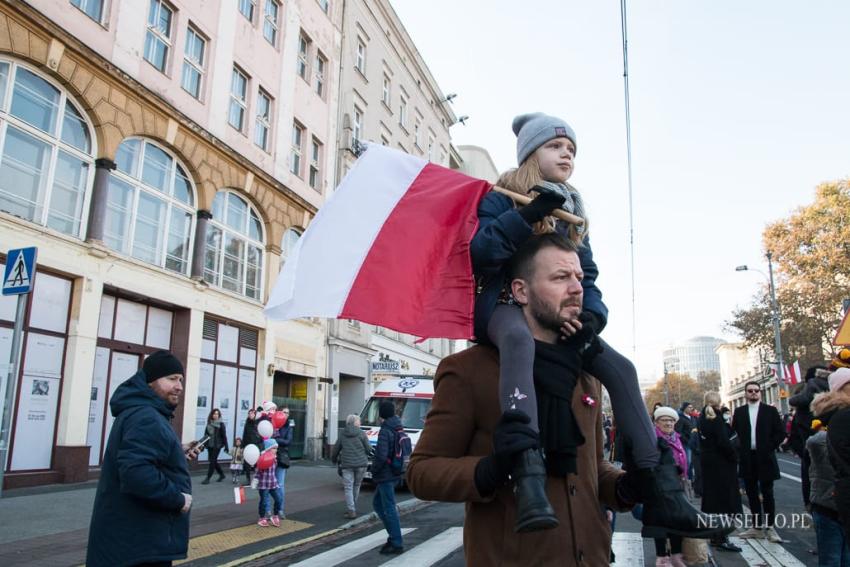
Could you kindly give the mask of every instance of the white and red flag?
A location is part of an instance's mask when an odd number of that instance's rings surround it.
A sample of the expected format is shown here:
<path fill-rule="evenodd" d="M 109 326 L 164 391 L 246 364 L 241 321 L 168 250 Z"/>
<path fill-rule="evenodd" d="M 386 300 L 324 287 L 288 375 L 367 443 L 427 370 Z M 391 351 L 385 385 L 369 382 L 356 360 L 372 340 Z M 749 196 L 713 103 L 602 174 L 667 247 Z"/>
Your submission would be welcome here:
<path fill-rule="evenodd" d="M 368 144 L 366 150 L 343 180 L 331 198 L 323 205 L 286 260 L 265 309 L 265 314 L 272 319 L 290 319 L 303 317 L 346 318 L 383 326 L 420 337 L 471 338 L 473 333 L 474 280 L 468 246 L 478 227 L 477 206 L 491 184 L 399 151 L 375 144 Z"/>
<path fill-rule="evenodd" d="M 799 361 L 796 361 L 792 364 L 786 364 L 784 367 L 784 378 L 787 384 L 792 385 L 798 384 L 801 380 L 801 372 L 799 364 Z"/>

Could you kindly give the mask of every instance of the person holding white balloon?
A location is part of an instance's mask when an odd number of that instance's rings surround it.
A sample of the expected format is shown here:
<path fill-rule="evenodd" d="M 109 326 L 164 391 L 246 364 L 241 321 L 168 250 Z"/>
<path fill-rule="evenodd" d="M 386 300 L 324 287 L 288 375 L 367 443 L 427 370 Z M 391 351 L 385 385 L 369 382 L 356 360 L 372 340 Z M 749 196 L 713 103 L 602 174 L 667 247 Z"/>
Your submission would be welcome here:
<path fill-rule="evenodd" d="M 266 527 L 270 524 L 279 528 L 282 510 L 282 505 L 276 476 L 277 462 L 276 464 L 277 444 L 273 439 L 265 439 L 263 452 L 257 461 L 257 470 L 256 477 L 259 500 L 258 511 L 259 515 L 258 526 Z M 270 518 L 268 518 L 270 505 L 269 500 L 270 495 L 274 503 L 274 507 Z"/>

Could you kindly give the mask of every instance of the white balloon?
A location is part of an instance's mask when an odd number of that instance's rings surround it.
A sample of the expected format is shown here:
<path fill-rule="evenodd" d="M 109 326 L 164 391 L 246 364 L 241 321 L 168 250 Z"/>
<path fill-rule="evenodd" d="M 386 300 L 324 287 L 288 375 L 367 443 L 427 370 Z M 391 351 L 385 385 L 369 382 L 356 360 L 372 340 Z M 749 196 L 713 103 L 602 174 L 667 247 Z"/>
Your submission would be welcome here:
<path fill-rule="evenodd" d="M 257 428 L 258 432 L 263 439 L 267 439 L 273 435 L 274 428 L 271 422 L 267 420 L 263 420 L 258 424 Z"/>
<path fill-rule="evenodd" d="M 260 449 L 254 444 L 248 444 L 244 449 L 243 454 L 243 458 L 245 462 L 252 466 L 258 461 L 260 454 Z"/>

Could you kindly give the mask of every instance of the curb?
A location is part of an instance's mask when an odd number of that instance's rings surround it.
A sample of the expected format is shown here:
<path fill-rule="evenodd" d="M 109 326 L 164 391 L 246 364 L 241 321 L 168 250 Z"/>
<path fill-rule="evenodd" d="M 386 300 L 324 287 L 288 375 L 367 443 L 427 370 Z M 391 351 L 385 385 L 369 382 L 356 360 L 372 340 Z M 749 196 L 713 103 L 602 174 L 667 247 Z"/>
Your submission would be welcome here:
<path fill-rule="evenodd" d="M 398 503 L 397 507 L 399 514 L 408 513 L 428 506 L 435 503 L 431 501 L 424 501 L 415 497 Z M 377 515 L 374 511 L 370 513 L 359 517 L 338 527 L 338 530 L 347 530 L 369 522 L 379 520 Z"/>
<path fill-rule="evenodd" d="M 333 535 L 335 535 L 367 523 L 379 520 L 375 511 L 371 513 L 361 516 L 336 528 L 307 537 L 302 539 L 263 550 L 247 556 L 236 559 L 221 565 L 221 567 L 234 567 L 284 551 Z M 412 512 L 429 506 L 435 503 L 434 501 L 425 501 L 414 497 L 396 504 L 400 515 Z"/>

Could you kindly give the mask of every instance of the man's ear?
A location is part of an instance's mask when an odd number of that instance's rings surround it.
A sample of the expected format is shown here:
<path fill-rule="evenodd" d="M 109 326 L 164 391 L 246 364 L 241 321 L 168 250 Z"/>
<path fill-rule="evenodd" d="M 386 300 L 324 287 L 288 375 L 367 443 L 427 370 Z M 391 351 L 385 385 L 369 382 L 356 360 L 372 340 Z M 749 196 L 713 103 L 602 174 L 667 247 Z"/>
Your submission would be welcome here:
<path fill-rule="evenodd" d="M 520 305 L 524 305 L 528 304 L 528 285 L 526 281 L 519 278 L 517 278 L 511 281 L 511 291 L 514 298 Z"/>

